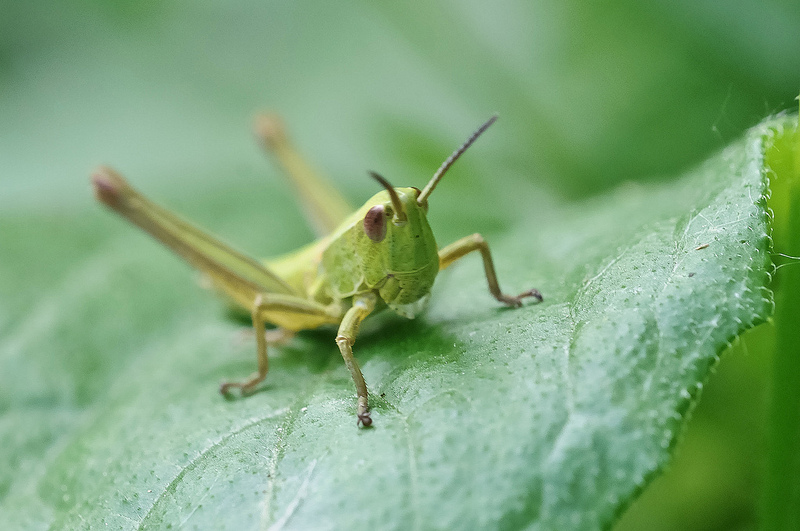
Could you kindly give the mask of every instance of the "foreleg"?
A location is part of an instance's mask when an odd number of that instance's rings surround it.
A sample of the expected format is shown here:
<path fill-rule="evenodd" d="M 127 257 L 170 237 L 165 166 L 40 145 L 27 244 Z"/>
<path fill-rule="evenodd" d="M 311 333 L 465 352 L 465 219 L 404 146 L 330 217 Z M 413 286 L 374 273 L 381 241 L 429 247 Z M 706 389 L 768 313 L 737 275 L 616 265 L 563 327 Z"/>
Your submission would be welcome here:
<path fill-rule="evenodd" d="M 340 325 L 336 341 L 343 358 L 356 386 L 358 400 L 357 423 L 367 427 L 371 425 L 372 421 L 369 412 L 367 387 L 357 362 L 353 355 L 352 348 L 361 323 L 373 310 L 378 299 L 374 294 L 371 293 L 355 297 L 352 307 L 346 313 Z"/>
<path fill-rule="evenodd" d="M 528 290 L 516 296 L 507 295 L 501 292 L 498 282 L 491 254 L 487 243 L 480 234 L 476 233 L 470 236 L 465 237 L 445 247 L 439 251 L 440 270 L 443 270 L 453 263 L 467 254 L 479 250 L 483 260 L 485 273 L 490 293 L 500 302 L 513 307 L 519 307 L 523 298 L 533 297 L 540 302 L 543 300 L 541 293 L 535 289 Z"/>

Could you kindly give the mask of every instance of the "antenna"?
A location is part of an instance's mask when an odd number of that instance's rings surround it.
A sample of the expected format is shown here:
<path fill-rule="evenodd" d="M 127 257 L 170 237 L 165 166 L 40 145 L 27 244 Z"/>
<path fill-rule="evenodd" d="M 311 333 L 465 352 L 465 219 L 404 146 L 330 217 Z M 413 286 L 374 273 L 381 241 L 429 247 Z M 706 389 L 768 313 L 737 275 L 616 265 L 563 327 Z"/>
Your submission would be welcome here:
<path fill-rule="evenodd" d="M 439 168 L 417 198 L 418 204 L 422 205 L 426 203 L 428 197 L 433 191 L 446 172 L 453 164 L 475 141 L 483 132 L 497 120 L 499 115 L 495 114 L 475 131 L 462 145 L 449 156 Z"/>
<path fill-rule="evenodd" d="M 408 219 L 403 209 L 403 206 L 396 191 L 388 181 L 376 172 L 370 170 L 369 174 L 383 186 L 388 192 L 395 210 L 394 219 L 395 222 L 404 222 Z"/>

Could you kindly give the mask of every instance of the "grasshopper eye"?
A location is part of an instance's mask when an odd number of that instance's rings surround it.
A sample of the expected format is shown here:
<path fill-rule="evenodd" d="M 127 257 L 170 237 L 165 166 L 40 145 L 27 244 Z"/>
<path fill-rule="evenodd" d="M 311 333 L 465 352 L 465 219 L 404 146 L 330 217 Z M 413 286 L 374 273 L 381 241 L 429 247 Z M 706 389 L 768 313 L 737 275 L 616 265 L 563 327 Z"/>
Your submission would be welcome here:
<path fill-rule="evenodd" d="M 385 207 L 382 204 L 369 209 L 363 221 L 363 225 L 365 233 L 373 242 L 380 242 L 385 238 L 387 230 Z"/>

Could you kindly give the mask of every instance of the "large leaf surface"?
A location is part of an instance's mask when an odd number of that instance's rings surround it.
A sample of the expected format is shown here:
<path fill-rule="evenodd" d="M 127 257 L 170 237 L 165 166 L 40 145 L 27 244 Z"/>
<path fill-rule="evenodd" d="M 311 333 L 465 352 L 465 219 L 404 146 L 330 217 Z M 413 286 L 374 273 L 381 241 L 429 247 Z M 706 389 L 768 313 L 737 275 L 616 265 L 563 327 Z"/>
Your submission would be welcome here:
<path fill-rule="evenodd" d="M 502 283 L 512 291 L 538 285 L 546 302 L 513 310 L 498 308 L 487 294 L 478 259 L 469 259 L 439 278 L 428 314 L 413 323 L 386 314 L 369 321 L 355 347 L 373 396 L 374 429 L 355 428 L 354 390 L 328 331 L 306 334 L 274 356 L 266 389 L 248 399 L 225 401 L 214 391 L 219 379 L 247 374 L 253 366 L 251 338 L 239 338 L 236 325 L 222 320 L 204 295 L 183 278 L 186 272 L 150 241 L 120 226 L 94 251 L 69 258 L 71 273 L 4 335 L 2 383 L 4 468 L 2 480 L 4 520 L 39 527 L 167 528 L 185 525 L 207 528 L 406 528 L 520 527 L 589 529 L 606 524 L 667 460 L 686 413 L 721 350 L 743 329 L 765 319 L 770 310 L 762 128 L 671 184 L 626 187 L 578 204 L 562 203 L 522 185 L 506 201 L 521 216 L 515 229 L 492 241 Z M 10 242 L 24 240 L 19 233 L 47 228 L 47 219 L 33 218 L 3 234 Z M 24 274 L 26 257 L 18 252 L 19 264 L 6 274 Z M 85 229 L 90 220 L 78 216 L 69 225 Z"/>

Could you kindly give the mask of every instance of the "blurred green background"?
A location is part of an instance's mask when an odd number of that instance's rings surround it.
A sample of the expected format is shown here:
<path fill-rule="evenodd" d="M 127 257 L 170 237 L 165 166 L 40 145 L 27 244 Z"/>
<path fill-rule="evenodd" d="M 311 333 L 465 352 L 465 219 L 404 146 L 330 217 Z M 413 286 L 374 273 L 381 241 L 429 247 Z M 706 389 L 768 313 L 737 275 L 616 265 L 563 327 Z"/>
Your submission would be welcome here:
<path fill-rule="evenodd" d="M 73 214 L 95 209 L 86 177 L 94 165 L 108 162 L 123 171 L 138 187 L 201 220 L 213 219 L 215 190 L 254 191 L 253 175 L 264 174 L 264 187 L 279 198 L 288 197 L 248 130 L 254 111 L 273 108 L 282 114 L 301 147 L 358 203 L 372 191 L 364 170 L 376 168 L 397 184 L 422 184 L 452 148 L 493 111 L 502 119 L 481 142 L 481 169 L 501 166 L 515 177 L 535 181 L 545 192 L 566 197 L 588 196 L 626 181 L 666 179 L 707 156 L 765 117 L 794 105 L 800 81 L 800 4 L 790 0 L 676 0 L 672 2 L 533 2 L 521 0 L 387 3 L 361 2 L 200 1 L 0 0 L 0 231 L 31 216 L 48 220 L 67 254 L 97 245 L 90 226 L 62 226 Z M 627 512 L 617 529 L 751 529 L 756 527 L 760 478 L 764 464 L 766 402 L 773 331 L 766 325 L 747 334 L 723 360 L 707 387 L 673 464 Z M 488 232 L 505 224 L 501 191 L 467 172 L 462 180 L 448 184 Z M 0 334 L 14 328 L 40 296 L 8 276 L 0 279 Z M 236 235 L 233 240 L 255 250 L 268 239 L 270 252 L 286 251 L 298 245 L 295 230 Z M 42 290 L 63 280 L 58 262 L 48 258 L 0 271 L 25 271 L 41 278 Z M 14 252 L 36 257 L 37 233 L 19 231 L 25 237 L 0 252 L 0 261 L 13 261 Z M 302 226 L 300 215 L 286 214 L 285 225 Z M 444 241 L 459 231 L 444 228 Z"/>

